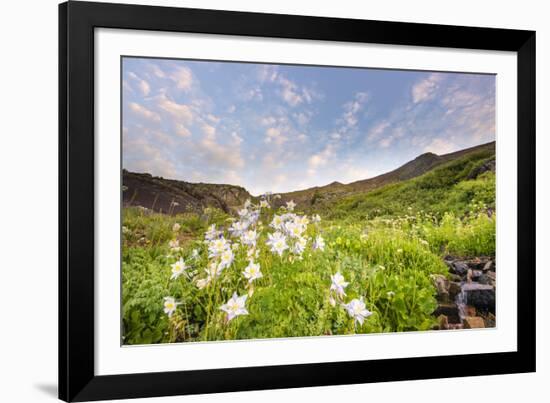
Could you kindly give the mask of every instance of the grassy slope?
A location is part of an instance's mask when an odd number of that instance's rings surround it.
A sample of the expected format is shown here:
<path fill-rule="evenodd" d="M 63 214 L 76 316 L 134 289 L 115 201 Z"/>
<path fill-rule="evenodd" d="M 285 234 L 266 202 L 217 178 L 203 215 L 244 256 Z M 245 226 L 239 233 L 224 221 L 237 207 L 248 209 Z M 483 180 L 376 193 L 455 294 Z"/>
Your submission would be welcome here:
<path fill-rule="evenodd" d="M 480 167 L 494 159 L 494 152 L 487 150 L 474 153 L 448 163 L 429 172 L 417 178 L 385 186 L 370 192 L 343 198 L 321 207 L 327 216 L 336 219 L 352 216 L 356 218 L 370 218 L 378 216 L 391 216 L 407 214 L 411 211 L 422 211 L 436 214 L 441 217 L 446 211 L 462 217 L 470 208 L 472 202 L 484 203 L 489 208 L 494 210 L 495 192 L 495 177 L 492 171 L 475 176 Z"/>

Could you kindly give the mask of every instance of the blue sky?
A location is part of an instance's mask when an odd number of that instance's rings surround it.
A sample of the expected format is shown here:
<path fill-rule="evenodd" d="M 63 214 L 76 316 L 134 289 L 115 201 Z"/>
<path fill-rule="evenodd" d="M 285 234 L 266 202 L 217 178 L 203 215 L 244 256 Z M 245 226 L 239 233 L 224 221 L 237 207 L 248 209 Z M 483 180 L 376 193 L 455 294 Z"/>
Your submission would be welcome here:
<path fill-rule="evenodd" d="M 487 75 L 327 67 L 298 66 L 135 58 L 123 58 L 123 167 L 129 170 L 193 182 L 228 183 L 243 186 L 255 196 L 267 191 L 284 192 L 322 185 L 335 181 L 346 183 L 375 176 L 393 169 L 425 152 L 442 154 L 495 140 L 495 76 Z"/>

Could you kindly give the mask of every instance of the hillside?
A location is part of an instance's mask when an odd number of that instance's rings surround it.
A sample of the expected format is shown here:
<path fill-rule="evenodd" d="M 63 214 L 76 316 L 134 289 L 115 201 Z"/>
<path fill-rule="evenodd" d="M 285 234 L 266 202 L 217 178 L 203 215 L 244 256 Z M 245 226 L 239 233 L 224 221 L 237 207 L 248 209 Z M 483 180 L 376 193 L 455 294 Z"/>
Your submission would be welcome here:
<path fill-rule="evenodd" d="M 364 202 L 365 195 L 385 188 L 408 183 L 409 189 L 413 180 L 455 162 L 466 160 L 475 165 L 464 177 L 448 176 L 453 184 L 464 179 L 474 179 L 482 173 L 495 168 L 495 142 L 489 143 L 443 155 L 428 153 L 423 154 L 392 171 L 375 177 L 346 184 L 335 182 L 327 185 L 282 194 L 276 204 L 282 204 L 289 200 L 294 200 L 302 211 L 322 211 L 328 208 L 365 205 L 374 204 L 369 208 L 377 208 L 370 197 L 371 202 Z M 233 212 L 248 199 L 255 199 L 244 187 L 225 184 L 192 183 L 155 177 L 149 174 L 135 173 L 123 170 L 123 184 L 125 188 L 123 195 L 124 206 L 141 206 L 165 213 L 200 212 L 206 207 L 216 207 L 227 213 Z M 388 189 L 381 193 L 376 193 L 381 201 L 387 194 L 387 206 L 404 198 L 399 195 L 393 195 Z M 435 191 L 428 197 L 433 198 L 439 192 Z M 443 175 L 449 175 L 449 172 L 443 171 Z M 407 204 L 415 201 L 408 199 Z M 402 191 L 406 188 L 398 188 Z"/>
<path fill-rule="evenodd" d="M 123 202 L 124 206 L 141 206 L 155 211 L 174 214 L 186 212 L 200 212 L 207 207 L 215 207 L 229 214 L 252 196 L 243 188 L 238 186 L 223 184 L 192 183 L 155 177 L 149 174 L 133 173 L 123 169 Z"/>
<path fill-rule="evenodd" d="M 364 219 L 376 216 L 400 216 L 421 211 L 441 216 L 448 211 L 460 216 L 474 210 L 484 210 L 491 215 L 495 208 L 495 153 L 489 149 L 481 149 L 474 152 L 460 154 L 457 158 L 450 159 L 418 177 L 388 184 L 366 193 L 348 195 L 344 197 L 332 200 L 318 209 L 333 218 L 342 218 L 351 217 Z"/>
<path fill-rule="evenodd" d="M 443 155 L 438 155 L 431 153 L 427 153 L 423 154 L 394 170 L 375 177 L 346 184 L 342 184 L 337 182 L 324 186 L 318 187 L 282 194 L 281 200 L 284 201 L 293 199 L 302 209 L 316 208 L 316 205 L 322 204 L 355 194 L 368 192 L 379 188 L 389 184 L 407 180 L 420 176 L 433 169 L 444 164 L 461 158 L 465 156 L 481 152 L 485 152 L 491 155 L 495 154 L 495 141 L 485 144 Z"/>

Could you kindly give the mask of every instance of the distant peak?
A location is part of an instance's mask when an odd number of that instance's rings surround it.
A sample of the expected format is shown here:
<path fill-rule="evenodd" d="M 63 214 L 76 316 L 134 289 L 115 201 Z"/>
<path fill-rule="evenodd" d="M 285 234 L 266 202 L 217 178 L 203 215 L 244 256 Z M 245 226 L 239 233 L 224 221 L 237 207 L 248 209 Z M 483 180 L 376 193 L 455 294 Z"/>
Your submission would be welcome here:
<path fill-rule="evenodd" d="M 425 159 L 431 159 L 440 157 L 436 154 L 431 152 L 427 152 L 425 153 L 424 153 L 415 158 L 416 160 Z"/>

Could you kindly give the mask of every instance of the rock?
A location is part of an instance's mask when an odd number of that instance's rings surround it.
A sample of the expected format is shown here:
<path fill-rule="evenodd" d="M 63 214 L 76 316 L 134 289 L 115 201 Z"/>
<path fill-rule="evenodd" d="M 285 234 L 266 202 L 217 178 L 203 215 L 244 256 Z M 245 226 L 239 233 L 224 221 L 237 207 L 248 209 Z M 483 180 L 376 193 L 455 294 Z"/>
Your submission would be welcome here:
<path fill-rule="evenodd" d="M 450 298 L 454 300 L 458 294 L 462 291 L 460 282 L 451 281 L 453 282 L 449 282 L 449 294 Z"/>
<path fill-rule="evenodd" d="M 451 265 L 451 271 L 455 274 L 459 274 L 457 275 L 463 276 L 467 273 L 469 268 L 467 264 L 465 262 L 461 261 L 453 261 Z"/>
<path fill-rule="evenodd" d="M 494 261 L 490 260 L 484 265 L 484 266 L 482 270 L 484 271 L 482 272 L 495 271 L 495 266 Z"/>
<path fill-rule="evenodd" d="M 474 258 L 465 262 L 470 268 L 474 270 L 478 270 L 482 268 L 486 262 L 482 261 L 479 257 L 475 257 L 477 258 Z"/>
<path fill-rule="evenodd" d="M 450 273 L 449 272 L 449 277 L 450 281 L 455 282 L 461 283 L 460 282 L 462 281 L 462 277 L 456 274 Z"/>
<path fill-rule="evenodd" d="M 469 317 L 473 317 L 476 316 L 476 308 L 470 305 L 466 305 L 464 308 L 464 310 L 465 316 Z"/>
<path fill-rule="evenodd" d="M 489 271 L 487 271 L 481 275 L 477 281 L 481 284 L 484 284 L 494 286 L 496 282 L 496 276 L 495 272 Z"/>
<path fill-rule="evenodd" d="M 449 286 L 449 282 L 444 275 L 435 275 L 431 277 L 436 288 L 438 296 L 437 297 L 438 301 L 447 302 L 449 301 L 449 292 L 448 290 Z"/>
<path fill-rule="evenodd" d="M 485 319 L 485 324 L 487 328 L 492 327 L 490 328 L 496 327 L 496 318 L 494 314 L 493 313 L 489 313 Z"/>
<path fill-rule="evenodd" d="M 477 311 L 484 312 L 495 312 L 495 290 L 493 286 L 476 283 L 470 283 L 468 284 L 464 284 L 462 288 L 465 294 L 465 302 L 469 305 L 475 307 Z"/>
<path fill-rule="evenodd" d="M 474 179 L 476 178 L 483 173 L 488 171 L 495 172 L 496 166 L 496 160 L 497 159 L 493 158 L 487 161 L 485 161 L 482 165 L 475 167 L 477 168 L 472 169 L 468 176 L 468 179 Z"/>
<path fill-rule="evenodd" d="M 439 315 L 437 319 L 439 326 L 438 325 L 439 330 L 445 330 L 449 329 L 448 317 L 444 315 Z"/>
<path fill-rule="evenodd" d="M 473 317 L 466 317 L 463 319 L 463 323 L 464 329 L 485 328 L 485 324 L 483 320 L 483 318 L 475 316 Z"/>
<path fill-rule="evenodd" d="M 472 270 L 472 279 L 475 280 L 482 276 L 483 272 L 480 270 Z"/>
<path fill-rule="evenodd" d="M 452 303 L 440 303 L 434 312 L 434 316 L 439 317 L 441 314 L 447 317 L 449 322 L 454 323 L 460 322 L 459 315 L 459 310 L 456 304 Z"/>

